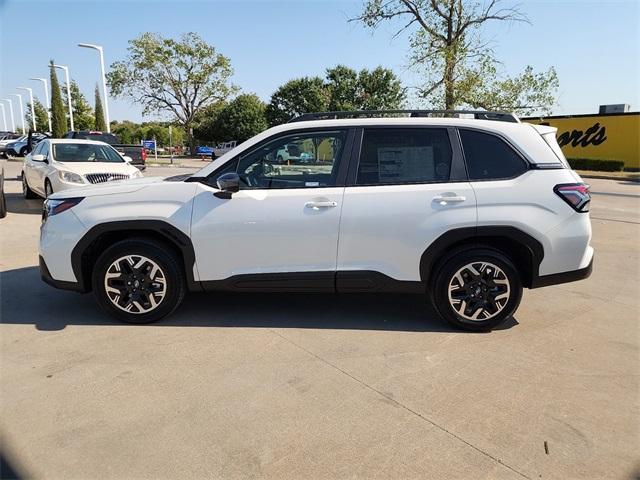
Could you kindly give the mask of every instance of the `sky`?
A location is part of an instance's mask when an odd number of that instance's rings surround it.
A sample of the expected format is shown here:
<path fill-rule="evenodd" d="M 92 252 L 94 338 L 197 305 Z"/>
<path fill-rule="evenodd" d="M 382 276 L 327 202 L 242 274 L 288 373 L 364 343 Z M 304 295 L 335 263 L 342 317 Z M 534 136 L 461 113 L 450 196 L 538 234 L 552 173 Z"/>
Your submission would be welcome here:
<path fill-rule="evenodd" d="M 98 52 L 77 47 L 80 42 L 98 44 L 104 47 L 106 66 L 127 56 L 127 41 L 146 31 L 156 32 L 169 37 L 176 37 L 185 32 L 197 32 L 220 53 L 230 58 L 234 73 L 232 80 L 243 92 L 256 94 L 266 102 L 276 88 L 291 78 L 323 74 L 326 68 L 341 64 L 357 69 L 381 66 L 391 68 L 409 87 L 421 84 L 420 75 L 408 68 L 409 41 L 407 36 L 393 37 L 395 26 L 386 25 L 372 31 L 347 19 L 358 14 L 362 7 L 362 1 L 183 1 L 145 0 L 131 1 L 101 0 L 65 1 L 0 0 L 0 99 L 17 92 L 17 86 L 32 87 L 39 98 L 45 98 L 42 83 L 28 80 L 32 77 L 48 77 L 48 60 L 69 66 L 72 75 L 91 104 L 96 83 L 100 81 Z M 531 64 L 537 72 L 556 67 L 560 83 L 554 114 L 596 113 L 600 104 L 629 103 L 633 111 L 640 111 L 640 0 L 603 1 L 581 0 L 521 0 L 518 4 L 531 23 L 505 24 L 501 22 L 488 24 L 484 32 L 506 74 L 516 74 Z M 143 118 L 141 107 L 126 100 L 109 97 L 110 120 L 152 120 L 161 118 L 156 115 Z M 512 0 L 503 0 L 506 6 L 513 4 Z"/>

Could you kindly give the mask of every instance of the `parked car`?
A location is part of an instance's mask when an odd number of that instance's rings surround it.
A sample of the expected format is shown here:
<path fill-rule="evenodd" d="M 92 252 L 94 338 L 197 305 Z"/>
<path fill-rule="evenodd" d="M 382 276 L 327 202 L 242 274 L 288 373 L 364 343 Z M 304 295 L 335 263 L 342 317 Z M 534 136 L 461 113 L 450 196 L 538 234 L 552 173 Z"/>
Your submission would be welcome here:
<path fill-rule="evenodd" d="M 210 156 L 213 152 L 213 147 L 202 145 L 201 146 L 197 146 L 196 150 L 196 154 L 199 155 Z"/>
<path fill-rule="evenodd" d="M 6 154 L 12 156 L 19 156 L 24 157 L 28 152 L 28 134 L 20 137 L 16 140 L 10 142 L 6 144 L 5 149 Z M 32 146 L 36 145 L 40 142 L 49 137 L 45 134 L 39 133 L 32 133 Z"/>
<path fill-rule="evenodd" d="M 22 135 L 16 133 L 8 132 L 4 132 L 0 137 L 0 157 L 7 158 L 7 154 L 6 149 L 7 144 L 15 141 L 22 137 Z"/>
<path fill-rule="evenodd" d="M 6 199 L 4 193 L 4 167 L 0 168 L 0 218 L 2 218 L 6 217 L 7 211 L 6 203 Z"/>
<path fill-rule="evenodd" d="M 522 123 L 512 114 L 484 112 L 471 119 L 417 116 L 406 118 L 343 118 L 320 120 L 321 114 L 306 114 L 298 121 L 266 130 L 194 174 L 164 179 L 150 178 L 53 194 L 46 202 L 40 242 L 40 266 L 43 279 L 53 286 L 84 292 L 93 291 L 98 303 L 109 313 L 126 322 L 141 323 L 155 321 L 174 311 L 190 291 L 399 292 L 422 294 L 431 299 L 440 315 L 454 326 L 472 330 L 490 330 L 512 316 L 520 303 L 522 290 L 583 279 L 590 276 L 594 251 L 590 245 L 589 188 L 567 163 L 555 139 L 556 128 Z M 317 144 L 325 162 L 300 167 L 274 163 L 274 154 L 296 141 Z"/>
<path fill-rule="evenodd" d="M 218 158 L 227 153 L 236 147 L 237 143 L 236 141 L 225 142 L 220 144 L 213 148 L 211 155 L 213 161 Z"/>
<path fill-rule="evenodd" d="M 118 151 L 121 155 L 126 156 L 132 159 L 131 164 L 138 167 L 140 170 L 144 170 L 147 157 L 147 153 L 143 145 L 131 144 L 122 144 L 120 137 L 114 134 L 100 131 L 86 131 L 70 131 L 65 134 L 64 138 L 71 139 L 83 139 L 99 141 L 109 144 Z"/>
<path fill-rule="evenodd" d="M 48 197 L 54 193 L 90 185 L 128 179 L 137 178 L 142 176 L 139 170 L 131 164 L 131 159 L 124 157 L 111 146 L 103 142 L 88 140 L 46 139 L 38 144 L 31 153 L 26 156 L 22 171 L 22 180 L 23 194 L 25 198 Z"/>

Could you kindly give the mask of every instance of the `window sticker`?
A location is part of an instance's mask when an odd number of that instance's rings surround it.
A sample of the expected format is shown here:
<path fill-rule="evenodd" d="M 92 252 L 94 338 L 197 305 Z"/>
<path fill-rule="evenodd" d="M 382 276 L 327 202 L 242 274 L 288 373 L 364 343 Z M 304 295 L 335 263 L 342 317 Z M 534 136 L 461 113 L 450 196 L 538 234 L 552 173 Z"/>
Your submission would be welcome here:
<path fill-rule="evenodd" d="M 427 180 L 435 178 L 435 169 L 434 162 L 433 147 L 429 146 L 423 146 L 421 147 L 383 147 L 377 149 L 378 155 L 378 174 L 380 183 L 407 182 L 415 182 L 423 180 Z"/>

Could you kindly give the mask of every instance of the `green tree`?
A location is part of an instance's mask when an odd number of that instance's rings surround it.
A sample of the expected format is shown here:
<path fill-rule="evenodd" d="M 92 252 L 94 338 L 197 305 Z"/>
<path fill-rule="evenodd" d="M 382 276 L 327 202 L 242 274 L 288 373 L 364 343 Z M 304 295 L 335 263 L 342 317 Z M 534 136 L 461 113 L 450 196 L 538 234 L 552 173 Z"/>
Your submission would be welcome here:
<path fill-rule="evenodd" d="M 242 142 L 252 137 L 268 128 L 267 121 L 265 115 L 266 105 L 254 94 L 242 94 L 237 97 L 221 110 L 214 120 L 214 124 L 211 129 L 215 134 L 214 138 L 218 141 L 227 141 L 234 140 Z"/>
<path fill-rule="evenodd" d="M 112 122 L 111 127 L 111 132 L 119 136 L 122 143 L 125 144 L 139 144 L 141 137 L 138 132 L 140 126 L 134 122 L 126 121 L 121 122 Z"/>
<path fill-rule="evenodd" d="M 194 136 L 199 139 L 210 142 L 218 142 L 223 141 L 222 136 L 216 131 L 217 125 L 216 120 L 221 111 L 229 104 L 225 100 L 207 105 L 200 110 L 194 121 Z"/>
<path fill-rule="evenodd" d="M 96 83 L 95 92 L 95 96 L 94 119 L 94 129 L 98 131 L 106 131 L 106 125 L 102 103 L 98 86 Z"/>
<path fill-rule="evenodd" d="M 326 71 L 326 85 L 329 91 L 330 99 L 329 109 L 333 111 L 348 110 L 373 110 L 398 109 L 402 107 L 405 99 L 405 91 L 399 78 L 389 69 L 378 67 L 373 70 L 363 69 L 358 73 L 349 67 L 339 65 Z"/>
<path fill-rule="evenodd" d="M 328 110 L 330 102 L 330 93 L 326 87 L 322 78 L 318 77 L 302 77 L 304 78 L 294 79 L 289 81 L 277 89 L 271 97 L 271 99 L 266 109 L 266 114 L 268 122 L 271 126 L 285 123 L 295 116 L 307 113 L 324 111 Z"/>
<path fill-rule="evenodd" d="M 45 131 L 48 127 L 48 117 L 47 110 L 43 104 L 37 99 L 34 99 L 34 107 L 36 122 L 36 127 L 37 131 Z M 32 129 L 31 110 L 31 104 L 27 101 L 27 107 L 25 115 L 25 126 Z"/>
<path fill-rule="evenodd" d="M 144 107 L 144 113 L 169 113 L 174 121 L 182 127 L 189 138 L 193 153 L 195 149 L 192 132 L 197 114 L 206 105 L 224 100 L 236 90 L 230 83 L 232 69 L 228 58 L 216 52 L 215 47 L 206 43 L 197 33 L 187 33 L 177 40 L 147 32 L 134 39 L 129 41 L 128 55 L 125 60 L 113 63 L 107 80 L 114 96 L 125 96 Z"/>
<path fill-rule="evenodd" d="M 70 86 L 71 95 L 73 114 L 74 112 L 74 127 L 78 130 L 88 130 L 93 129 L 95 121 L 92 108 L 80 90 L 76 81 L 71 79 Z M 63 103 L 68 104 L 66 88 L 64 89 L 63 96 L 64 100 Z"/>
<path fill-rule="evenodd" d="M 482 29 L 489 22 L 528 22 L 527 18 L 515 7 L 503 6 L 502 0 L 492 0 L 482 3 L 472 0 L 366 0 L 361 14 L 352 20 L 359 21 L 373 29 L 385 22 L 401 22 L 396 36 L 405 31 L 409 31 L 411 64 L 425 75 L 425 83 L 419 87 L 419 95 L 437 107 L 452 109 L 463 106 L 479 108 L 512 110 L 520 113 L 547 112 L 551 110 L 558 85 L 557 75 L 553 68 L 541 73 L 534 73 L 532 67 L 527 67 L 523 73 L 510 78 L 498 72 L 499 62 L 494 56 L 489 43 L 482 37 Z"/>
<path fill-rule="evenodd" d="M 68 130 L 66 117 L 65 115 L 60 88 L 53 59 L 50 62 L 50 75 L 51 97 L 52 130 L 52 138 L 62 138 Z"/>

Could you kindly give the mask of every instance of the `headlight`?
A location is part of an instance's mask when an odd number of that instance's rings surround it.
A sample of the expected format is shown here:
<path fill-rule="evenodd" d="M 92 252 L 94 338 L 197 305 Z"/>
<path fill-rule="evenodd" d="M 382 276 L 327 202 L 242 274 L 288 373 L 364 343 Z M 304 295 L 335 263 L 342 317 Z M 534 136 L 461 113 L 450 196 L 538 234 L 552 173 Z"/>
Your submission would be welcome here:
<path fill-rule="evenodd" d="M 75 206 L 82 201 L 84 197 L 75 197 L 77 198 L 61 199 L 57 200 L 49 199 L 45 200 L 43 204 L 42 218 L 42 222 L 46 222 L 47 218 L 56 215 L 65 211 Z"/>
<path fill-rule="evenodd" d="M 138 178 L 143 176 L 141 172 L 137 168 L 136 171 L 131 174 L 130 177 L 131 178 Z"/>
<path fill-rule="evenodd" d="M 83 177 L 75 173 L 67 171 L 59 171 L 59 177 L 61 181 L 69 183 L 76 183 L 81 184 L 85 183 Z"/>

